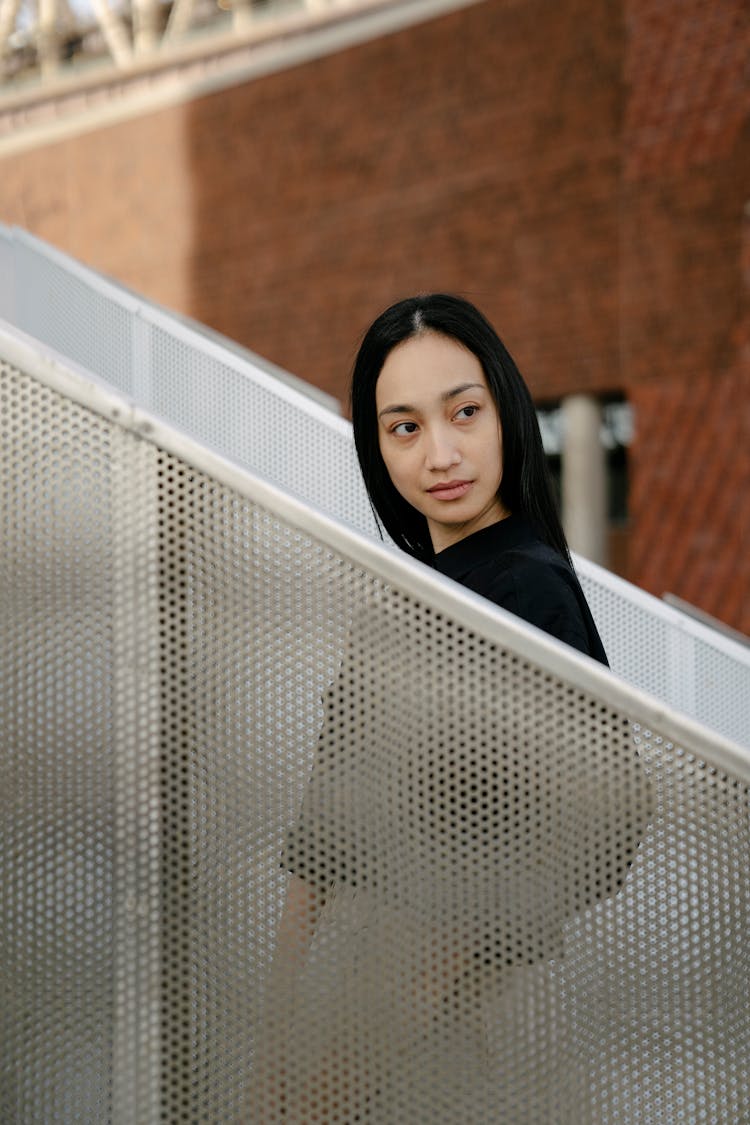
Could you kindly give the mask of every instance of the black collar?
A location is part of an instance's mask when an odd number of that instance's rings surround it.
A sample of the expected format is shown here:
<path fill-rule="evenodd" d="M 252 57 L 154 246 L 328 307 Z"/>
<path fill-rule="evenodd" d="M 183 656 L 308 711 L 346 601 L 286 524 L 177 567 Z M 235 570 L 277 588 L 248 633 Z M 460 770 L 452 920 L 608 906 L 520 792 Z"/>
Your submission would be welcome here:
<path fill-rule="evenodd" d="M 437 570 L 451 578 L 457 580 L 493 555 L 538 541 L 538 537 L 526 519 L 520 515 L 512 514 L 507 517 L 475 532 L 435 554 L 432 564 Z"/>

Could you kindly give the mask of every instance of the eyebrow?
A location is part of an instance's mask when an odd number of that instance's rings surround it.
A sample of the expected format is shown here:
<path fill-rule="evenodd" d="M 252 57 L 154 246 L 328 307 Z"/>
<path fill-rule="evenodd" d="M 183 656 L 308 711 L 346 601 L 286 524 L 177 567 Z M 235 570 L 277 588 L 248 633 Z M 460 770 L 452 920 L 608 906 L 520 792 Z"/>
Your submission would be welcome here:
<path fill-rule="evenodd" d="M 459 385 L 443 393 L 440 397 L 443 402 L 447 402 L 454 398 L 459 396 L 469 390 L 477 388 L 484 390 L 486 389 L 483 384 L 472 382 L 468 382 Z M 406 404 L 394 404 L 388 406 L 378 413 L 378 417 L 391 414 L 412 413 L 417 412 L 417 408 L 412 405 Z"/>

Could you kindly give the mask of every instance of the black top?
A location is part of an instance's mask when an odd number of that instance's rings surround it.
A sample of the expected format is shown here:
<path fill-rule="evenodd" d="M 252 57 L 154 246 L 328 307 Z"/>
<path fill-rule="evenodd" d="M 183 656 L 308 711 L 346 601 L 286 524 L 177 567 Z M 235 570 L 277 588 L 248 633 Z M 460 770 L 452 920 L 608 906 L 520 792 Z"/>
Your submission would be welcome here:
<path fill-rule="evenodd" d="M 433 564 L 437 570 L 567 644 L 607 665 L 608 661 L 593 618 L 575 573 L 557 551 L 543 542 L 528 521 L 518 514 L 510 516 L 470 535 L 436 554 Z"/>
<path fill-rule="evenodd" d="M 418 614 L 408 629 L 387 597 L 364 606 L 360 625 L 353 623 L 348 652 L 326 698 L 324 721 L 301 808 L 286 837 L 281 865 L 325 894 L 333 886 L 350 888 L 333 941 L 343 939 L 353 966 L 374 935 L 398 936 L 400 955 L 419 965 L 430 948 L 462 950 L 468 980 L 484 966 L 529 964 L 561 956 L 565 920 L 620 889 L 651 812 L 648 782 L 634 755 L 629 724 L 581 722 L 575 709 L 562 708 L 553 721 L 535 705 L 534 691 L 517 672 L 506 670 L 493 645 L 444 653 L 429 641 L 435 622 L 421 629 Z M 435 568 L 559 639 L 606 664 L 603 647 L 578 580 L 567 561 L 541 541 L 528 521 L 513 515 L 437 553 Z M 603 781 L 592 762 L 599 754 L 618 771 Z"/>
<path fill-rule="evenodd" d="M 544 853 L 545 841 L 574 838 L 572 825 L 581 822 L 580 795 L 591 793 L 589 757 L 585 754 L 571 758 L 564 717 L 554 735 L 540 726 L 535 708 L 506 707 L 509 685 L 497 666 L 481 664 L 479 675 L 468 659 L 450 676 L 435 679 L 440 653 L 424 643 L 424 634 L 393 619 L 394 607 L 385 600 L 364 606 L 361 624 L 353 623 L 347 654 L 325 700 L 325 716 L 311 774 L 297 820 L 287 834 L 281 865 L 323 890 L 334 883 L 367 888 L 390 903 L 419 901 L 418 889 L 427 874 L 439 889 L 446 912 L 451 901 L 459 914 L 474 894 L 481 900 L 490 884 L 497 899 L 496 917 L 510 910 L 508 948 L 516 945 L 523 929 L 523 946 L 548 956 L 559 938 L 560 916 L 547 905 L 563 892 L 586 904 L 611 891 L 621 877 L 620 867 L 606 883 L 576 891 L 583 877 L 576 866 L 564 875 L 556 852 Z M 540 540 L 529 523 L 514 515 L 458 542 L 435 556 L 435 568 L 572 646 L 606 663 L 605 653 L 579 583 L 567 561 Z M 555 768 L 554 738 L 559 738 L 566 769 L 564 780 L 555 780 L 553 805 L 545 806 Z M 484 691 L 481 667 L 498 671 L 497 690 Z M 468 699 L 482 699 L 467 721 L 463 716 Z M 526 910 L 523 887 L 536 888 Z M 513 964 L 520 953 L 502 952 Z M 373 630 L 378 629 L 378 645 L 372 645 Z M 610 806 L 605 804 L 601 816 L 610 817 Z M 523 842 L 513 849 L 507 841 Z"/>

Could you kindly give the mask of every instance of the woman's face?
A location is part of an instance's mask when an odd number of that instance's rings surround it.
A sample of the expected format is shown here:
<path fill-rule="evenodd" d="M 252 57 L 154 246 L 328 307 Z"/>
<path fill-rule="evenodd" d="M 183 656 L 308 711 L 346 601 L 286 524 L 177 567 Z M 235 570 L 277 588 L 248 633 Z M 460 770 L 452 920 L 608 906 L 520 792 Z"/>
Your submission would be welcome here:
<path fill-rule="evenodd" d="M 392 483 L 403 498 L 425 516 L 435 552 L 508 515 L 498 496 L 502 472 L 502 437 L 499 416 L 482 367 L 475 355 L 454 339 L 435 332 L 428 332 L 406 339 L 389 353 L 376 384 L 376 406 L 380 449 Z"/>

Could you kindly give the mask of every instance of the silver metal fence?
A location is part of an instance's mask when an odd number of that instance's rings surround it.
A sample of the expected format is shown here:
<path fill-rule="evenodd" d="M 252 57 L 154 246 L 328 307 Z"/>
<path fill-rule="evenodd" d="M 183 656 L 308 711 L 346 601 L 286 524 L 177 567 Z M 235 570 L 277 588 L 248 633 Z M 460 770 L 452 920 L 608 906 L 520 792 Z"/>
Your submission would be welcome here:
<path fill-rule="evenodd" d="M 261 362 L 204 337 L 196 328 L 137 297 L 24 232 L 0 227 L 0 316 L 77 363 L 204 444 L 310 504 L 372 537 L 378 535 L 358 470 L 348 422 L 264 369 Z M 750 746 L 750 650 L 580 557 L 575 558 L 576 567 L 614 669 L 631 682 L 738 742 Z"/>
<path fill-rule="evenodd" d="M 750 1117 L 750 754 L 519 620 L 246 472 L 68 364 L 52 361 L 16 332 L 0 332 L 0 769 L 0 1053 L 0 1120 L 30 1122 L 410 1122 L 549 1124 L 676 1122 L 736 1125 Z"/>

